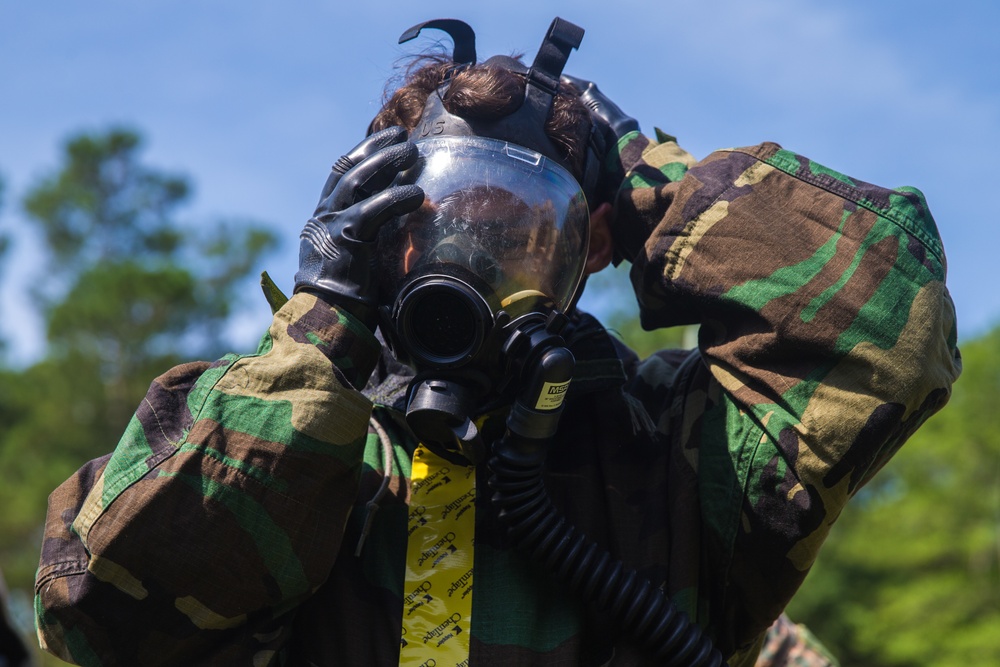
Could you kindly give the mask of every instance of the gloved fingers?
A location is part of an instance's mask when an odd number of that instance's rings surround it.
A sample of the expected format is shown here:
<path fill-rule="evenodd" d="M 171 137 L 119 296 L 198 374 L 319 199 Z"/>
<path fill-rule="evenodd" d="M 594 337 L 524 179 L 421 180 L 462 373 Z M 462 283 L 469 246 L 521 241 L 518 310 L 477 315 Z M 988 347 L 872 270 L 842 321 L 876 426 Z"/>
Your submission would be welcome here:
<path fill-rule="evenodd" d="M 418 157 L 418 150 L 412 142 L 408 141 L 386 147 L 367 157 L 349 170 L 338 182 L 330 196 L 328 210 L 334 211 L 341 210 L 373 195 L 387 188 L 399 173 L 415 164 Z"/>
<path fill-rule="evenodd" d="M 344 232 L 356 240 L 364 242 L 369 242 L 375 240 L 382 225 L 394 218 L 411 212 L 419 208 L 423 202 L 425 196 L 423 190 L 417 185 L 403 185 L 388 188 L 354 205 L 352 213 L 356 211 L 355 219 L 359 221 Z"/>
<path fill-rule="evenodd" d="M 578 94 L 581 95 L 587 91 L 590 86 L 596 89 L 597 85 L 592 82 L 564 73 L 560 76 L 562 80 L 571 84 L 576 88 Z"/>
<path fill-rule="evenodd" d="M 366 158 L 386 147 L 406 141 L 408 132 L 402 127 L 394 126 L 380 131 L 367 137 L 350 151 L 337 159 L 333 166 L 321 193 L 319 200 L 321 208 L 323 203 L 332 192 L 343 175 Z"/>
<path fill-rule="evenodd" d="M 334 189 L 341 178 L 343 174 L 334 167 L 330 172 L 322 190 L 320 197 L 315 210 L 314 215 L 318 215 L 327 209 L 326 201 Z"/>
<path fill-rule="evenodd" d="M 627 114 L 614 102 L 601 91 L 595 83 L 564 74 L 561 77 L 580 90 L 580 99 L 590 112 L 592 117 L 610 130 L 615 141 L 628 133 L 639 129 L 638 122 Z"/>
<path fill-rule="evenodd" d="M 408 137 L 407 132 L 403 127 L 393 126 L 372 134 L 367 137 L 350 151 L 346 154 L 340 157 L 334 165 L 333 170 L 344 174 L 365 159 L 386 147 L 406 141 Z"/>

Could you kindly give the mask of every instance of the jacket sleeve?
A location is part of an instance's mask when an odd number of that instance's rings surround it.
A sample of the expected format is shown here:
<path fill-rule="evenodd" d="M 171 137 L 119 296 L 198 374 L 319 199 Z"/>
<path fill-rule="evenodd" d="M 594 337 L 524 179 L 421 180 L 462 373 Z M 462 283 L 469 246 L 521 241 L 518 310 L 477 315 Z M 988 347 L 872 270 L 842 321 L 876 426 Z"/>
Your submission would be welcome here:
<path fill-rule="evenodd" d="M 918 426 L 945 404 L 961 368 L 953 304 L 945 285 L 946 263 L 938 232 L 921 192 L 911 188 L 887 189 L 857 181 L 772 144 L 717 152 L 687 169 L 670 156 L 676 150 L 633 134 L 619 145 L 624 160 L 632 165 L 616 204 L 616 233 L 646 240 L 631 269 L 644 328 L 698 323 L 700 359 L 683 386 L 683 414 L 672 434 L 686 464 L 694 469 L 701 515 L 699 617 L 729 650 L 751 647 L 786 605 L 816 558 L 820 546 L 848 499 L 879 470 Z"/>
<path fill-rule="evenodd" d="M 296 295 L 278 311 L 256 354 L 179 366 L 155 380 L 112 455 L 89 463 L 51 495 L 36 589 L 36 617 L 41 646 L 66 660 L 85 665 L 264 664 L 288 637 L 287 614 L 325 579 L 333 563 L 356 492 L 371 405 L 359 392 L 377 360 L 379 344 L 363 326 L 309 294 Z"/>

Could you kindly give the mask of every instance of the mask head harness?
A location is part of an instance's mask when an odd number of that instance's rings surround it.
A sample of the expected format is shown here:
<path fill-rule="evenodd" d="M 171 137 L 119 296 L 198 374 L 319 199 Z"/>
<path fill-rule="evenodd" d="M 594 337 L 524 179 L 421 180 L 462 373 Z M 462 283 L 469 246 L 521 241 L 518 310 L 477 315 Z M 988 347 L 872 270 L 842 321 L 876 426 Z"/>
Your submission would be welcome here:
<path fill-rule="evenodd" d="M 425 205 L 419 210 L 383 227 L 379 242 L 382 247 L 382 277 L 394 302 L 381 307 L 381 327 L 394 356 L 417 372 L 409 388 L 406 421 L 419 439 L 440 455 L 457 462 L 483 460 L 486 448 L 470 417 L 492 399 L 501 401 L 531 358 L 557 343 L 566 319 L 561 311 L 569 308 L 578 292 L 588 245 L 589 227 L 586 194 L 594 190 L 599 169 L 600 133 L 592 129 L 580 183 L 545 130 L 566 60 L 581 41 L 584 30 L 557 17 L 552 23 L 530 69 L 510 57 L 494 56 L 483 64 L 503 68 L 525 77 L 525 97 L 516 110 L 503 118 L 486 120 L 460 117 L 447 111 L 442 101 L 456 73 L 476 64 L 475 34 L 466 23 L 452 19 L 439 19 L 415 25 L 400 36 L 400 44 L 415 38 L 425 27 L 444 30 L 454 39 L 453 65 L 442 85 L 429 96 L 412 137 L 422 155 L 416 167 L 400 175 L 425 189 Z M 513 288 L 518 271 L 539 281 Z"/>
<path fill-rule="evenodd" d="M 453 65 L 444 83 L 427 99 L 421 119 L 414 132 L 414 139 L 445 135 L 491 137 L 531 148 L 573 171 L 543 129 L 552 111 L 553 100 L 559 90 L 561 74 L 572 50 L 580 47 L 585 30 L 557 16 L 552 22 L 530 68 L 511 57 L 500 55 L 491 57 L 482 64 L 502 68 L 523 75 L 526 81 L 524 99 L 516 111 L 497 120 L 468 119 L 451 114 L 444 107 L 443 98 L 455 74 L 476 64 L 475 33 L 469 25 L 457 19 L 437 19 L 418 24 L 405 31 L 399 39 L 400 45 L 415 38 L 426 28 L 439 29 L 449 34 L 454 42 Z M 604 136 L 592 126 L 581 174 L 577 177 L 586 196 L 592 200 L 600 170 L 600 156 L 605 154 Z"/>

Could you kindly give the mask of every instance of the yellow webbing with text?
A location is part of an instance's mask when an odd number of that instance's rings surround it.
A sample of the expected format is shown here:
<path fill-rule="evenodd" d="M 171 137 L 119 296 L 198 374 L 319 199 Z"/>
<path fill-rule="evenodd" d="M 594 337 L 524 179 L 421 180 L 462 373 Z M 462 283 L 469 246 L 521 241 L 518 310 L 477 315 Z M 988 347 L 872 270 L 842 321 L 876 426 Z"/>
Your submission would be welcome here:
<path fill-rule="evenodd" d="M 399 665 L 407 667 L 433 666 L 452 667 L 468 665 L 472 608 L 475 507 L 475 468 L 451 464 L 422 446 L 418 446 L 413 457 L 406 566 L 400 658 Z"/>

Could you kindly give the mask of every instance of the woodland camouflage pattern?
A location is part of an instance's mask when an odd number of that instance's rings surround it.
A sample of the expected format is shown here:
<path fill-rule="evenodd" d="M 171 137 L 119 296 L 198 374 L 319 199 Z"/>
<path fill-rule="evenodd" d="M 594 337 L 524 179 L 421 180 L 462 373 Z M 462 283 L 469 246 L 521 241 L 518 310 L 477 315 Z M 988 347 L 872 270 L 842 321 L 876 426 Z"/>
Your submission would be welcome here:
<path fill-rule="evenodd" d="M 549 461 L 549 488 L 555 503 L 590 537 L 658 583 L 709 632 L 733 665 L 754 665 L 766 634 L 806 575 L 834 521 L 850 497 L 880 469 L 918 426 L 945 403 L 960 369 L 954 309 L 945 286 L 945 261 L 937 230 L 921 194 L 913 189 L 888 190 L 850 179 L 772 144 L 717 152 L 697 164 L 671 140 L 659 144 L 633 133 L 618 147 L 626 179 L 617 203 L 619 243 L 634 256 L 632 275 L 645 327 L 700 323 L 699 351 L 661 353 L 640 362 L 588 316 L 579 316 L 569 340 L 579 366 Z M 279 309 L 256 354 L 180 366 L 156 379 L 114 453 L 86 465 L 52 494 L 36 588 L 37 625 L 43 646 L 65 659 L 87 665 L 397 665 L 400 637 L 410 455 L 415 445 L 397 410 L 405 382 L 369 331 L 313 296 L 299 293 Z M 491 517 L 487 492 L 478 497 L 471 665 L 640 665 L 650 661 L 509 545 Z M 355 553 L 370 501 L 382 483 L 382 442 L 369 425 L 370 413 L 392 441 L 391 482 L 359 558 Z M 487 489 L 483 465 L 478 488 Z"/>
<path fill-rule="evenodd" d="M 769 629 L 762 649 L 757 659 L 755 667 L 839 667 L 839 664 L 804 626 L 795 624 L 783 614 Z"/>

